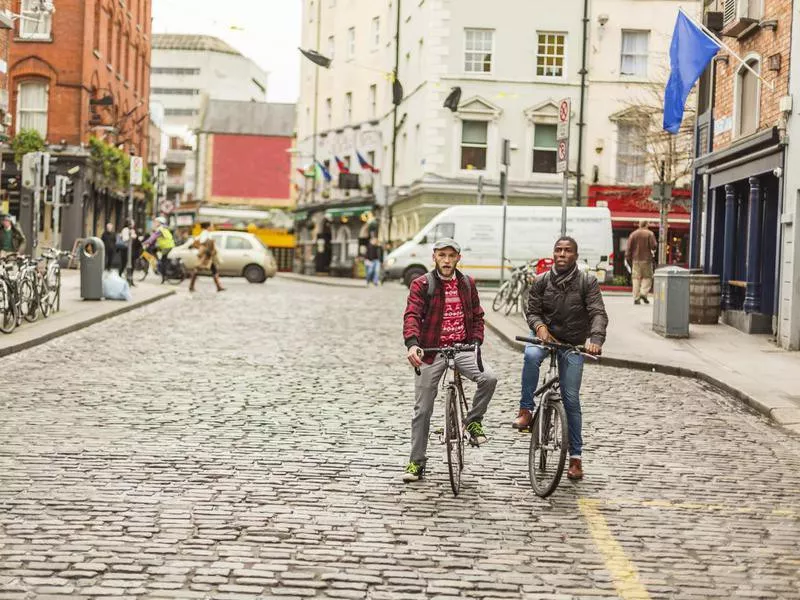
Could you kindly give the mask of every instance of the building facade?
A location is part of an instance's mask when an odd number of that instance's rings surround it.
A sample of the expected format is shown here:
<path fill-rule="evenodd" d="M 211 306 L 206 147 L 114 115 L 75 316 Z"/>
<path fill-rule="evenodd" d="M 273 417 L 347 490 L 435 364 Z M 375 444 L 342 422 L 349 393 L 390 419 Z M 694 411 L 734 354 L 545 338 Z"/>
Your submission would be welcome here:
<path fill-rule="evenodd" d="M 631 136 L 622 124 L 634 116 L 628 113 L 636 94 L 666 82 L 666 53 L 678 6 L 696 9 L 698 3 L 661 0 L 644 5 L 633 0 L 594 1 L 584 16 L 584 2 L 567 2 L 556 11 L 544 11 L 535 3 L 508 0 L 500 7 L 472 0 L 393 1 L 378 5 L 373 2 L 318 3 L 305 0 L 303 20 L 303 46 L 334 59 L 327 70 L 303 59 L 298 121 L 298 162 L 308 165 L 314 154 L 335 176 L 327 195 L 300 194 L 300 232 L 314 211 L 335 217 L 315 221 L 307 243 L 306 267 L 324 225 L 334 244 L 339 236 L 355 250 L 359 236 L 349 214 L 346 235 L 332 212 L 346 200 L 336 188 L 337 158 L 352 157 L 357 149 L 380 173 L 354 167 L 374 195 L 355 200 L 362 208 L 379 214 L 382 240 L 406 241 L 437 213 L 452 204 L 499 203 L 500 154 L 503 138 L 511 141 L 508 203 L 549 205 L 561 203 L 562 177 L 556 173 L 556 136 L 559 100 L 569 98 L 572 104 L 568 190 L 569 202 L 586 204 L 590 185 L 639 196 L 652 179 L 652 173 L 634 165 L 617 169 L 618 137 Z M 404 93 L 395 121 L 392 100 L 392 75 L 395 68 Z M 453 88 L 461 89 L 460 101 L 449 109 L 442 106 Z M 627 160 L 646 161 L 629 148 Z M 629 214 L 621 223 L 623 233 L 633 222 Z M 626 233 L 616 240 L 624 245 Z"/>
<path fill-rule="evenodd" d="M 36 131 L 45 141 L 47 151 L 59 159 L 52 171 L 60 173 L 74 167 L 81 167 L 73 181 L 75 190 L 72 204 L 63 210 L 60 231 L 62 247 L 70 247 L 75 239 L 99 232 L 107 220 L 120 225 L 125 211 L 125 193 L 102 182 L 93 170 L 88 145 L 90 138 L 98 138 L 131 154 L 147 157 L 149 124 L 148 120 L 151 0 L 130 0 L 126 3 L 113 0 L 58 0 L 54 2 L 39 0 L 14 0 L 13 11 L 21 16 L 16 22 L 9 53 L 10 112 L 13 116 L 11 135 L 27 130 Z M 4 162 L 12 168 L 3 171 L 3 187 L 8 190 L 11 213 L 19 214 L 21 194 L 13 154 L 4 153 Z M 46 244 L 54 239 L 50 206 L 45 206 L 41 233 Z M 138 196 L 136 214 L 143 217 L 144 201 Z"/>
<path fill-rule="evenodd" d="M 722 321 L 749 333 L 773 333 L 783 346 L 797 348 L 797 331 L 800 321 L 791 319 L 792 311 L 796 311 L 797 282 L 785 276 L 794 268 L 795 235 L 788 218 L 796 209 L 796 191 L 786 194 L 784 176 L 790 170 L 786 161 L 787 123 L 792 109 L 789 82 L 792 18 L 792 3 L 787 0 L 767 0 L 763 1 L 728 0 L 727 4 L 712 1 L 706 8 L 705 22 L 744 62 L 722 49 L 708 69 L 700 86 L 700 110 L 692 211 L 692 264 L 721 277 Z"/>
<path fill-rule="evenodd" d="M 13 120 L 9 110 L 9 91 L 8 60 L 12 33 L 14 26 L 11 10 L 13 0 L 0 0 L 0 135 L 4 140 L 8 138 L 8 133 Z M 8 212 L 8 203 L 5 192 L 0 191 L 0 212 Z"/>
<path fill-rule="evenodd" d="M 207 99 L 266 102 L 268 74 L 251 60 L 221 39 L 207 35 L 159 33 L 153 35 L 151 82 L 151 98 L 164 106 L 166 131 L 172 136 L 189 134 L 199 123 L 203 102 Z"/>

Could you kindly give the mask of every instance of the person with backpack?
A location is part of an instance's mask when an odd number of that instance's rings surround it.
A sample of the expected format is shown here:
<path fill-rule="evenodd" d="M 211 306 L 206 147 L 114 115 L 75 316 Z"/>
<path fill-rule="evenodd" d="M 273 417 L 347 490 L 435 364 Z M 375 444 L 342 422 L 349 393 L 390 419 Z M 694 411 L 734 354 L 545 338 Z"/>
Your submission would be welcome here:
<path fill-rule="evenodd" d="M 405 484 L 423 479 L 426 462 L 426 454 L 431 418 L 440 380 L 446 365 L 445 359 L 439 354 L 423 353 L 423 348 L 450 346 L 459 343 L 474 343 L 480 347 L 484 338 L 484 314 L 474 281 L 456 268 L 461 257 L 459 244 L 448 238 L 438 240 L 433 247 L 434 269 L 411 282 L 404 318 L 403 333 L 409 363 L 421 372 L 415 379 L 415 404 L 411 426 L 411 455 L 403 477 Z M 467 431 L 473 444 L 478 445 L 488 442 L 481 422 L 497 385 L 497 379 L 485 362 L 481 371 L 476 353 L 462 353 L 455 358 L 460 374 L 478 384 L 471 408 L 465 419 Z"/>
<path fill-rule="evenodd" d="M 527 320 L 533 336 L 545 342 L 557 342 L 576 346 L 585 345 L 586 353 L 599 355 L 606 336 L 608 318 L 597 279 L 578 269 L 578 243 L 570 236 L 561 236 L 554 245 L 554 263 L 552 269 L 538 276 L 529 290 Z M 567 476 L 574 481 L 583 478 L 582 459 L 582 420 L 579 396 L 584 360 L 582 355 L 564 350 L 557 350 L 561 397 L 567 413 L 570 458 Z M 540 366 L 549 353 L 548 348 L 529 343 L 525 348 L 522 374 L 521 397 L 519 413 L 512 425 L 515 429 L 524 430 L 529 429 L 533 418 L 534 395 L 539 379 Z"/>

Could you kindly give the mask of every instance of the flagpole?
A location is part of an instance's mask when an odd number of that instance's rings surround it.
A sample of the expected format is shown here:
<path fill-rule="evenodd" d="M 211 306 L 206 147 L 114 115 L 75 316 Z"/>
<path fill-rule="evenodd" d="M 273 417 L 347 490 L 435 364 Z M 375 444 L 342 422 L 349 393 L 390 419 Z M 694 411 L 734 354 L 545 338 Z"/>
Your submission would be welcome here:
<path fill-rule="evenodd" d="M 770 82 L 766 81 L 763 77 L 745 62 L 742 58 L 716 37 L 712 31 L 689 15 L 683 8 L 679 8 L 679 12 L 683 13 L 687 18 L 700 28 L 702 32 L 706 34 L 713 42 L 725 50 L 740 62 L 739 63 L 747 69 L 768 87 L 769 87 L 770 91 L 774 91 L 774 85 Z"/>

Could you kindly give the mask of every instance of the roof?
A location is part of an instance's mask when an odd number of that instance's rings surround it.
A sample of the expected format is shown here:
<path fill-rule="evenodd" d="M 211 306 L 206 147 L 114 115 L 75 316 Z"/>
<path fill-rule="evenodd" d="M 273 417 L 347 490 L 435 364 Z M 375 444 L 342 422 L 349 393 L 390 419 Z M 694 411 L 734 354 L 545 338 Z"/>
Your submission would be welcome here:
<path fill-rule="evenodd" d="M 292 103 L 270 103 L 239 101 L 210 100 L 204 112 L 199 129 L 200 132 L 289 137 L 293 135 L 295 127 L 295 113 L 296 105 Z"/>
<path fill-rule="evenodd" d="M 236 55 L 241 55 L 240 52 L 219 38 L 207 35 L 191 34 L 153 34 L 152 39 L 152 48 L 166 50 L 208 51 Z"/>

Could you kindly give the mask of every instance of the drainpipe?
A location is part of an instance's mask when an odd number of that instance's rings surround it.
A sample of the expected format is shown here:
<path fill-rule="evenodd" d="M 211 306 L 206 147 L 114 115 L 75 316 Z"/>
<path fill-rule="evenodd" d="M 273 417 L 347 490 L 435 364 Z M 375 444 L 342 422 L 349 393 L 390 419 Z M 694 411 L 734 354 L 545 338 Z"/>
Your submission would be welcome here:
<path fill-rule="evenodd" d="M 589 17 L 589 0 L 584 0 L 583 20 L 582 59 L 580 72 L 581 78 L 579 108 L 578 131 L 577 165 L 576 178 L 576 190 L 575 205 L 580 207 L 581 203 L 582 167 L 583 143 L 585 123 L 584 122 L 584 112 L 586 81 L 586 77 L 588 73 L 587 64 L 588 29 Z"/>
<path fill-rule="evenodd" d="M 392 193 L 395 193 L 396 158 L 397 142 L 397 123 L 398 105 L 394 104 L 393 108 L 392 123 L 392 144 L 391 185 Z M 395 61 L 393 75 L 393 82 L 397 81 L 398 77 L 400 57 L 400 37 L 401 15 L 401 0 L 396 0 L 396 20 L 395 43 Z M 386 202 L 386 207 L 388 215 L 387 243 L 391 245 L 392 212 L 389 197 L 387 193 Z"/>

